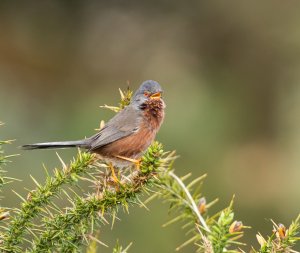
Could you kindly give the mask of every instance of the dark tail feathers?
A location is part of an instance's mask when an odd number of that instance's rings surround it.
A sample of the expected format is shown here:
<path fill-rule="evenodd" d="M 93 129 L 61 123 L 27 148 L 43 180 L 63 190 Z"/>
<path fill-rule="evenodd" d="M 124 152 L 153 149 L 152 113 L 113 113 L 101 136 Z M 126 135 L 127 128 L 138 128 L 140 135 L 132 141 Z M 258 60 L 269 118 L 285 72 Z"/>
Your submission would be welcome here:
<path fill-rule="evenodd" d="M 21 146 L 21 149 L 27 150 L 40 149 L 49 149 L 64 148 L 77 147 L 84 148 L 88 149 L 89 147 L 87 139 L 84 140 L 74 141 L 52 142 L 40 143 L 30 144 L 29 144 Z"/>

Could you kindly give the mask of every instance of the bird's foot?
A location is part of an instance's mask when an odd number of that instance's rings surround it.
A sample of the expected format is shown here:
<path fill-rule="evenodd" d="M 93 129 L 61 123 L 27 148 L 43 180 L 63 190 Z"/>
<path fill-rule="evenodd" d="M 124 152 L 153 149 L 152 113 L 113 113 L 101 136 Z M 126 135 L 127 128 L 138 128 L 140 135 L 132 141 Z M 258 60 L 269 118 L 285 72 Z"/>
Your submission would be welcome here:
<path fill-rule="evenodd" d="M 125 160 L 130 162 L 134 164 L 136 169 L 139 171 L 141 166 L 141 159 L 134 159 L 122 156 L 116 156 L 117 158 Z"/>
<path fill-rule="evenodd" d="M 111 177 L 114 183 L 118 185 L 121 184 L 122 184 L 118 178 L 115 172 L 115 169 L 111 163 L 109 163 L 109 168 L 111 172 Z"/>

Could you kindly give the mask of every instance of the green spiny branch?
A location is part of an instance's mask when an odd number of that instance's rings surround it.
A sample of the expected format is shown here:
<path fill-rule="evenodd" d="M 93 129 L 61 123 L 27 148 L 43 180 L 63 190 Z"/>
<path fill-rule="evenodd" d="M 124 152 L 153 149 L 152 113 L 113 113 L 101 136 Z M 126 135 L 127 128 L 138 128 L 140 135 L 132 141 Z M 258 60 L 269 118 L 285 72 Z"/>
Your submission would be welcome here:
<path fill-rule="evenodd" d="M 147 190 L 147 187 L 153 184 L 156 179 L 157 172 L 169 166 L 170 162 L 175 158 L 171 155 L 164 157 L 164 155 L 161 144 L 154 142 L 143 157 L 140 170 L 132 172 L 127 176 L 123 175 L 120 184 L 116 187 L 111 187 L 106 181 L 101 183 L 102 189 L 97 193 L 95 193 L 85 198 L 76 198 L 73 202 L 73 207 L 68 209 L 63 213 L 57 214 L 52 218 L 44 218 L 45 230 L 33 243 L 32 249 L 28 252 L 46 252 L 55 249 L 59 252 L 80 252 L 79 248 L 84 242 L 88 241 L 87 233 L 91 223 L 104 223 L 104 214 L 109 213 L 115 214 L 121 206 L 127 211 L 129 204 L 143 204 L 139 199 L 139 194 Z"/>
<path fill-rule="evenodd" d="M 128 253 L 129 248 L 131 247 L 132 243 L 130 243 L 127 247 L 123 249 L 123 248 L 120 244 L 119 246 L 119 242 L 118 241 L 113 250 L 113 253 Z"/>
<path fill-rule="evenodd" d="M 43 185 L 38 183 L 37 181 L 33 179 L 37 186 L 37 188 L 29 193 L 26 200 L 24 199 L 20 210 L 16 210 L 16 215 L 12 219 L 3 238 L 3 242 L 0 246 L 0 249 L 4 250 L 7 252 L 20 252 L 23 250 L 18 245 L 24 240 L 23 234 L 30 229 L 33 225 L 31 221 L 34 218 L 42 211 L 41 206 L 42 207 L 50 203 L 52 197 L 58 194 L 61 189 L 63 185 L 72 183 L 77 181 L 79 176 L 85 173 L 90 170 L 93 166 L 94 156 L 88 153 L 79 153 L 77 159 L 72 162 L 69 166 L 64 166 L 61 170 L 56 169 L 54 177 L 47 177 L 46 181 Z"/>
<path fill-rule="evenodd" d="M 9 158 L 10 158 L 16 155 L 4 155 L 4 151 L 2 148 L 3 145 L 7 144 L 11 144 L 12 141 L 4 141 L 0 140 L 0 193 L 2 190 L 3 186 L 17 179 L 5 176 L 6 172 L 3 168 L 4 164 L 5 166 L 8 161 L 9 163 Z M 9 218 L 10 214 L 8 209 L 6 208 L 0 207 L 0 221 L 6 220 Z M 0 237 L 4 236 L 3 235 L 2 231 L 0 234 Z M 0 122 L 0 126 L 2 126 L 4 124 Z"/>
<path fill-rule="evenodd" d="M 156 196 L 164 199 L 168 203 L 170 204 L 170 212 L 174 212 L 178 215 L 163 226 L 167 226 L 176 222 L 184 222 L 183 228 L 189 229 L 187 234 L 192 234 L 192 236 L 176 249 L 179 250 L 191 243 L 198 244 L 198 252 L 212 252 L 217 253 L 225 251 L 223 250 L 230 251 L 228 249 L 234 245 L 242 245 L 242 243 L 237 240 L 243 235 L 242 228 L 245 228 L 242 223 L 234 220 L 234 214 L 232 208 L 232 201 L 227 208 L 211 217 L 208 216 L 208 209 L 217 202 L 217 199 L 207 204 L 205 199 L 200 192 L 202 182 L 206 175 L 197 178 L 186 184 L 184 182 L 192 175 L 190 174 L 180 178 L 172 171 L 165 171 L 159 175 L 159 181 L 157 181 L 158 191 L 156 195 L 151 196 L 150 200 Z M 231 250 L 231 252 L 238 252 L 235 250 Z"/>
<path fill-rule="evenodd" d="M 198 248 L 197 252 L 208 253 L 219 253 L 223 252 L 240 253 L 244 251 L 238 247 L 245 245 L 239 240 L 243 235 L 243 229 L 250 228 L 243 225 L 243 223 L 234 219 L 233 201 L 223 210 L 211 216 L 208 213 L 210 207 L 216 203 L 217 199 L 207 204 L 206 199 L 201 195 L 200 190 L 202 182 L 206 175 L 197 178 L 188 183 L 185 183 L 191 174 L 185 176 L 180 178 L 174 174 L 173 170 L 166 170 L 158 175 L 160 180 L 155 181 L 158 188 L 157 193 L 151 196 L 146 202 L 151 200 L 156 197 L 164 199 L 170 206 L 170 212 L 178 214 L 163 226 L 171 225 L 176 222 L 184 222 L 183 228 L 189 231 L 185 234 L 193 235 L 176 249 L 179 250 L 189 244 L 194 243 Z M 290 252 L 297 253 L 293 248 L 300 238 L 296 236 L 300 233 L 300 214 L 297 219 L 286 229 L 284 225 L 273 223 L 273 233 L 267 240 L 263 238 L 261 234 L 257 234 L 257 239 L 261 247 L 260 250 L 251 249 L 255 253 L 286 253 Z M 231 248 L 237 247 L 235 250 Z M 197 208 L 194 207 L 197 203 Z"/>
<path fill-rule="evenodd" d="M 4 155 L 4 150 L 3 152 L 2 146 L 7 144 L 11 144 L 12 141 L 8 140 L 5 141 L 1 140 L 0 141 L 0 191 L 1 191 L 3 186 L 6 184 L 11 182 L 16 179 L 5 176 L 6 171 L 1 167 L 8 162 L 9 162 L 9 158 L 15 156 L 13 155 Z M 0 126 L 4 125 L 2 124 L 4 123 L 0 122 Z"/>
<path fill-rule="evenodd" d="M 253 252 L 256 253 L 276 253 L 274 252 L 282 253 L 286 253 L 291 252 L 298 253 L 292 249 L 299 240 L 300 242 L 300 237 L 296 235 L 300 234 L 300 213 L 299 215 L 293 223 L 287 228 L 282 224 L 276 224 L 273 220 L 273 229 L 271 237 L 270 235 L 266 240 L 259 232 L 256 236 L 258 241 L 260 245 L 260 249 L 256 251 L 253 247 Z"/>

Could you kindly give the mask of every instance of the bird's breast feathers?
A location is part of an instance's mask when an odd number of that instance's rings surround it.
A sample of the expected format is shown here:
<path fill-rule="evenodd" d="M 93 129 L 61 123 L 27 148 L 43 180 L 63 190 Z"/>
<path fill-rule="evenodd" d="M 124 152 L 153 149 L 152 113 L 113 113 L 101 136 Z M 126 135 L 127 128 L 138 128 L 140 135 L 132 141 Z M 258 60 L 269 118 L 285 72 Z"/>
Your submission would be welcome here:
<path fill-rule="evenodd" d="M 164 112 L 165 104 L 163 100 L 159 99 L 160 100 L 150 100 L 146 103 L 143 111 L 143 115 L 144 119 L 142 122 L 142 125 L 143 123 L 145 128 L 147 124 L 147 127 L 153 129 L 151 130 L 155 131 L 155 135 L 157 133 L 164 119 Z"/>

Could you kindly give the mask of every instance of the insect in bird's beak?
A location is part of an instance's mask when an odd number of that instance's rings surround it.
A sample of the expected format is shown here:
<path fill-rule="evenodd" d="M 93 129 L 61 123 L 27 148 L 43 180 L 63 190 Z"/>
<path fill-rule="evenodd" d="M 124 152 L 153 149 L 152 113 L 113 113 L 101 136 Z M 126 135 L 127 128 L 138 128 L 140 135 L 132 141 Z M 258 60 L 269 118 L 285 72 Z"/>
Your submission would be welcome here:
<path fill-rule="evenodd" d="M 158 93 L 155 93 L 151 95 L 150 96 L 151 99 L 160 99 L 161 97 L 161 92 L 156 92 Z"/>

